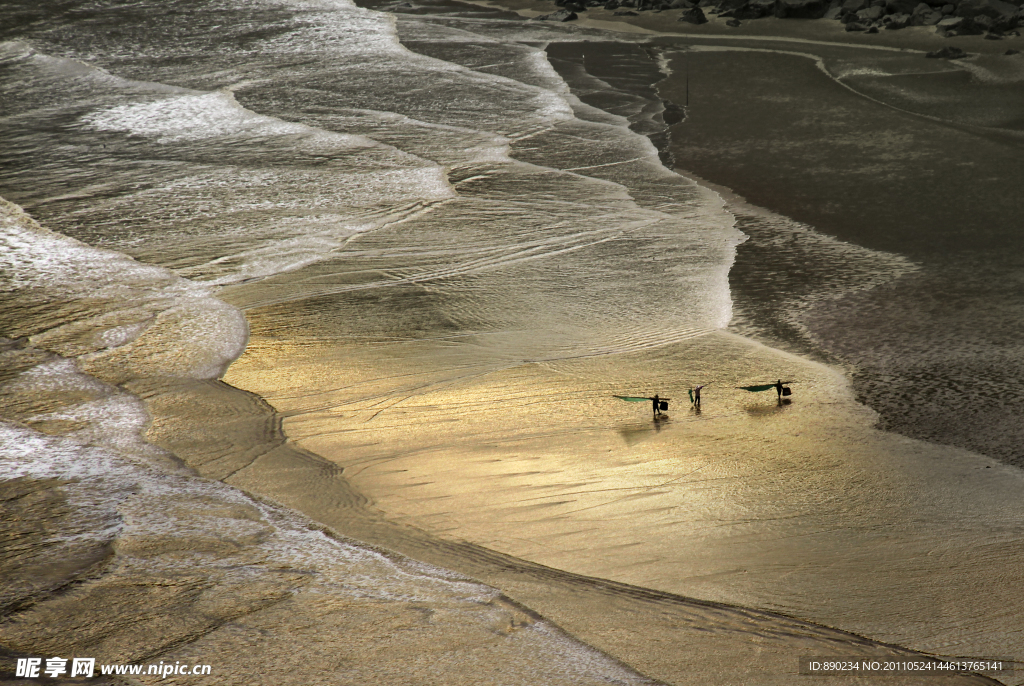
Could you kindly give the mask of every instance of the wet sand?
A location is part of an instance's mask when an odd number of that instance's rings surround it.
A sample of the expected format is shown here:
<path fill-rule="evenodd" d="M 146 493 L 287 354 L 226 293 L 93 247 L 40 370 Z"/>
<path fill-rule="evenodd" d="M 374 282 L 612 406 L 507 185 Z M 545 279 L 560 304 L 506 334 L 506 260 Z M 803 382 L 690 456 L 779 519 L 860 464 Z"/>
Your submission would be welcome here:
<path fill-rule="evenodd" d="M 391 379 L 427 375 L 405 344 L 400 357 L 378 347 L 364 353 L 336 342 L 290 346 L 262 341 L 257 317 L 248 354 L 232 367 L 226 381 L 258 392 L 286 416 L 283 429 L 299 445 L 342 467 L 344 478 L 391 521 L 410 524 L 448 540 L 465 541 L 553 568 L 683 595 L 776 611 L 921 650 L 945 654 L 1011 654 L 1020 642 L 1018 562 L 1024 543 L 1018 534 L 1020 473 L 995 461 L 872 431 L 870 412 L 850 401 L 847 384 L 834 372 L 723 333 L 641 355 L 530 366 L 460 379 L 447 378 L 416 393 L 381 397 L 352 373 L 382 359 Z M 613 391 L 641 393 L 676 387 L 697 369 L 712 380 L 699 416 L 682 404 L 666 422 L 652 423 L 648 408 L 611 399 Z M 778 406 L 772 394 L 749 394 L 732 387 L 757 381 L 767 367 L 799 379 L 792 404 Z M 262 478 L 237 474 L 241 486 L 263 489 Z"/>
<path fill-rule="evenodd" d="M 722 422 L 781 423 L 776 441 L 784 441 L 799 404 L 779 408 L 772 397 L 742 400 L 730 411 L 708 411 L 698 418 L 679 411 L 657 426 L 645 419 L 646 407 L 616 402 L 604 395 L 608 362 L 594 360 L 596 369 L 526 370 L 513 388 L 499 373 L 488 393 L 532 392 L 531 399 L 508 400 L 504 419 L 491 413 L 444 436 L 456 448 L 399 452 L 410 456 L 368 461 L 363 453 L 360 468 L 345 468 L 285 441 L 277 414 L 259 398 L 214 381 L 197 386 L 136 388 L 158 417 L 148 438 L 173 450 L 203 474 L 284 503 L 346 535 L 469 575 L 494 587 L 583 640 L 646 674 L 669 683 L 793 683 L 801 657 L 820 655 L 910 655 L 909 651 L 783 614 L 688 598 L 659 590 L 665 587 L 714 588 L 713 580 L 693 575 L 693 566 L 713 567 L 716 555 L 747 555 L 752 530 L 716 537 L 714 530 L 761 528 L 766 540 L 758 554 L 742 563 L 758 575 L 794 534 L 790 525 L 776 529 L 767 522 L 716 522 L 714 483 L 736 493 L 732 503 L 721 501 L 723 508 L 781 507 L 768 501 L 763 481 L 747 493 L 728 472 L 742 471 L 742 464 L 788 461 L 794 456 L 750 449 L 750 435 L 736 442 Z M 325 349 L 300 339 L 305 356 L 294 347 L 260 356 L 259 331 L 255 331 L 253 355 L 240 361 L 229 378 L 234 383 L 293 390 L 306 385 L 303 373 L 322 374 Z M 400 415 L 404 431 L 419 423 L 415 432 L 385 431 L 422 447 L 439 439 L 412 417 L 440 419 L 423 396 L 403 413 L 384 413 L 385 425 Z M 581 415 L 557 412 L 568 386 L 580 393 L 586 385 L 604 412 L 584 418 L 588 430 L 579 438 L 566 428 Z M 725 336 L 733 354 L 757 365 L 764 352 Z M 802 378 L 808 393 L 842 382 L 825 370 L 822 379 Z M 481 389 L 479 382 L 445 394 L 474 404 Z M 644 551 L 644 528 L 659 530 L 662 541 Z M 580 461 L 558 473 L 570 456 L 586 452 L 597 465 Z M 504 428 L 480 439 L 481 423 L 500 423 Z M 551 550 L 559 544 L 576 549 L 577 562 Z M 719 463 L 694 473 L 694 464 L 718 455 Z M 930 683 L 929 678 L 901 677 L 891 683 Z M 953 683 L 996 683 L 977 677 L 949 680 Z M 351 412 L 358 426 L 371 412 Z M 600 516 L 577 511 L 585 506 L 604 511 Z M 280 408 L 305 401 L 274 399 Z M 673 541 L 664 538 L 671 530 L 687 534 Z M 638 376 L 627 359 L 620 371 Z M 283 429 L 295 433 L 295 424 L 286 418 Z M 618 583 L 617 578 L 643 582 L 640 586 Z M 589 453 L 600 442 L 608 451 Z M 547 439 L 523 437 L 528 430 Z M 484 546 L 470 536 L 483 533 Z M 534 474 L 524 475 L 523 461 Z"/>

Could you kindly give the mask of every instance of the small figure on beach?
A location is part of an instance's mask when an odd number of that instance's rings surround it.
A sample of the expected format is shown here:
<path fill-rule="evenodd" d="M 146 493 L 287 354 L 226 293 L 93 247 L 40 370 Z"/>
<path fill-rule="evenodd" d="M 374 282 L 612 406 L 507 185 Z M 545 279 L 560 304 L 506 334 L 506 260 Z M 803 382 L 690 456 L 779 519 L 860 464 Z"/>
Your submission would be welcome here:
<path fill-rule="evenodd" d="M 701 390 L 705 385 L 699 385 L 694 388 L 693 394 L 694 396 L 693 403 L 695 407 L 700 408 L 701 404 Z"/>
<path fill-rule="evenodd" d="M 790 402 L 787 396 L 791 396 L 791 390 L 786 384 L 793 383 L 789 381 L 783 383 L 780 378 L 775 385 L 777 392 L 779 405 Z M 787 399 L 783 400 L 784 396 Z"/>
<path fill-rule="evenodd" d="M 660 398 L 657 394 L 653 397 L 625 396 L 616 395 L 612 397 L 629 402 L 640 402 L 651 401 L 654 417 L 656 420 L 659 416 L 663 416 L 663 410 L 667 410 L 669 398 Z"/>
<path fill-rule="evenodd" d="M 775 383 L 771 383 L 737 387 L 737 388 L 751 392 L 762 392 L 769 391 L 774 388 L 777 392 L 779 404 L 783 402 L 783 397 L 791 395 L 791 391 L 788 385 L 795 382 L 789 381 L 784 382 L 779 379 Z"/>

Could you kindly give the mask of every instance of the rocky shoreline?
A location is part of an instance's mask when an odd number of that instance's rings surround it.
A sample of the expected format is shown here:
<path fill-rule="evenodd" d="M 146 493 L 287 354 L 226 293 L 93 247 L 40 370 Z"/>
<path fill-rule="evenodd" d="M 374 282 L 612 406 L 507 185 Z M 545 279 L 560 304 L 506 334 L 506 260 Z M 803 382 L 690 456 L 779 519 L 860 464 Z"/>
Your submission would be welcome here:
<path fill-rule="evenodd" d="M 849 32 L 876 33 L 880 30 L 897 30 L 912 26 L 934 27 L 935 33 L 944 37 L 980 35 L 993 40 L 1020 35 L 1018 28 L 1024 26 L 1024 0 L 713 0 L 553 0 L 558 10 L 533 18 L 537 20 L 573 21 L 589 8 L 599 7 L 614 12 L 614 16 L 638 16 L 644 12 L 657 13 L 682 10 L 676 21 L 698 24 L 708 23 L 708 14 L 726 19 L 726 25 L 736 27 L 743 21 L 768 17 L 802 19 L 827 19 L 841 22 Z M 936 57 L 957 57 L 937 53 Z"/>

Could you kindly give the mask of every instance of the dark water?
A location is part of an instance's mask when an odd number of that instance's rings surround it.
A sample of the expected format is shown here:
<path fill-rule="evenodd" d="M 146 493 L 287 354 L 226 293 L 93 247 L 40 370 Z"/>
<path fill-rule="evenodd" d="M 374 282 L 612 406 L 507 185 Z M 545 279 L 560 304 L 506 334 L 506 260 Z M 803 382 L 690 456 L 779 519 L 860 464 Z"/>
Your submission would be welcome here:
<path fill-rule="evenodd" d="M 823 261 L 798 240 L 781 240 L 777 222 L 755 213 L 737 224 L 751 239 L 740 247 L 730 281 L 739 311 L 775 312 L 768 321 L 787 320 L 789 335 L 776 324 L 773 336 L 803 344 L 849 367 L 859 399 L 880 413 L 880 427 L 906 435 L 976 451 L 1021 467 L 1021 415 L 1024 410 L 1024 295 L 1020 201 L 1022 141 L 1018 118 L 1024 74 L 1019 56 L 979 57 L 957 66 L 935 67 L 918 55 L 882 54 L 855 67 L 843 50 L 797 48 L 791 50 L 822 58 L 825 71 L 855 91 L 844 89 L 804 56 L 721 52 L 690 55 L 690 67 L 700 93 L 690 130 L 675 128 L 678 164 L 735 190 L 753 204 L 768 208 L 846 243 L 901 258 L 913 267 L 885 283 L 858 269 L 851 255 L 835 254 Z M 733 97 L 703 80 L 702 74 L 727 80 L 748 102 L 737 108 Z M 846 289 L 856 282 L 875 289 Z M 788 300 L 782 309 L 762 306 Z M 758 68 L 768 58 L 774 69 Z"/>

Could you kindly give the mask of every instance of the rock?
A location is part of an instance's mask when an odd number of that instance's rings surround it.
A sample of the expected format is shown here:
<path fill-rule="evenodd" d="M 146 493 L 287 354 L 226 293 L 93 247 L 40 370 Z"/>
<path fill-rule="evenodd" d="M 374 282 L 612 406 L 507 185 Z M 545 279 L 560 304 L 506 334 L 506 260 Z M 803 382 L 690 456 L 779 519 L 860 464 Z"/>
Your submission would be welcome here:
<path fill-rule="evenodd" d="M 909 14 L 893 14 L 883 18 L 884 25 L 887 30 L 897 30 L 905 28 L 910 25 L 911 17 Z"/>
<path fill-rule="evenodd" d="M 981 16 L 986 16 L 994 20 L 1009 19 L 1016 16 L 1019 10 L 1016 6 L 1002 0 L 962 0 L 957 7 L 956 12 L 958 16 L 969 18 L 975 18 Z"/>
<path fill-rule="evenodd" d="M 752 6 L 749 2 L 745 2 L 741 5 L 723 13 L 719 16 L 726 16 L 740 20 L 756 19 L 766 15 L 763 9 Z"/>
<path fill-rule="evenodd" d="M 875 26 L 870 26 L 866 31 L 866 33 L 871 34 L 877 34 L 879 29 Z"/>
<path fill-rule="evenodd" d="M 956 8 L 951 4 L 947 4 L 942 6 L 941 10 L 940 10 L 943 15 L 949 15 L 953 14 Z"/>
<path fill-rule="evenodd" d="M 670 4 L 670 9 L 689 9 L 693 7 L 693 3 L 688 0 L 673 0 Z"/>
<path fill-rule="evenodd" d="M 944 17 L 941 13 L 929 8 L 922 12 L 915 11 L 914 15 L 911 15 L 910 24 L 914 26 L 932 26 L 938 23 Z"/>
<path fill-rule="evenodd" d="M 739 8 L 722 13 L 719 16 L 740 20 L 745 20 L 756 19 L 764 16 L 761 10 L 754 8 L 748 4 Z"/>
<path fill-rule="evenodd" d="M 960 36 L 973 35 L 979 35 L 985 31 L 973 20 L 969 18 L 964 18 L 964 21 L 956 28 L 956 35 Z"/>
<path fill-rule="evenodd" d="M 952 46 L 948 46 L 938 50 L 926 53 L 925 57 L 930 58 L 955 59 L 960 59 L 970 56 L 960 48 Z"/>
<path fill-rule="evenodd" d="M 726 21 L 726 25 L 730 27 L 739 27 L 741 24 L 741 22 L 735 19 L 730 19 Z"/>
<path fill-rule="evenodd" d="M 943 32 L 950 31 L 954 31 L 960 28 L 964 24 L 965 19 L 961 17 L 947 17 L 940 20 L 936 25 L 936 31 Z"/>
<path fill-rule="evenodd" d="M 823 17 L 827 9 L 827 3 L 823 0 L 776 0 L 774 11 L 775 16 L 781 18 L 796 18 L 815 19 Z"/>
<path fill-rule="evenodd" d="M 884 15 L 884 10 L 880 7 L 871 7 L 861 10 L 856 13 L 858 17 L 861 21 L 872 22 L 879 20 Z"/>
<path fill-rule="evenodd" d="M 985 34 L 983 38 L 987 40 L 1001 40 L 1004 36 L 1000 33 L 994 32 L 990 32 Z"/>
<path fill-rule="evenodd" d="M 1009 56 L 1020 54 L 1020 51 L 1015 49 L 1007 49 L 1004 53 L 1004 55 Z"/>
<path fill-rule="evenodd" d="M 907 14 L 908 16 L 912 14 L 920 3 L 920 0 L 887 0 L 885 7 L 885 11 L 889 14 Z"/>
<path fill-rule="evenodd" d="M 619 11 L 615 11 L 613 16 L 639 16 L 637 12 L 630 10 L 623 10 Z"/>
<path fill-rule="evenodd" d="M 578 15 L 574 12 L 571 12 L 564 9 L 559 10 L 550 14 L 534 17 L 535 20 L 541 20 L 563 22 L 572 21 L 578 19 Z"/>
<path fill-rule="evenodd" d="M 933 12 L 932 8 L 927 4 L 922 2 L 917 4 L 911 13 L 911 24 L 917 26 L 924 25 L 924 18 Z"/>
<path fill-rule="evenodd" d="M 999 32 L 1006 32 L 1024 24 L 1024 13 L 1011 4 L 1000 0 L 964 0 L 957 8 L 955 14 L 969 19 L 980 28 L 992 30 Z"/>
<path fill-rule="evenodd" d="M 679 17 L 678 21 L 691 23 L 697 25 L 705 23 L 708 21 L 703 12 L 699 7 L 694 7 L 691 9 L 683 12 L 683 14 Z"/>
<path fill-rule="evenodd" d="M 753 2 L 746 3 L 740 7 L 729 11 L 728 15 L 732 18 L 739 20 L 746 20 L 757 19 L 768 15 L 773 12 L 774 4 L 773 0 L 771 8 L 765 8 L 764 3 L 756 4 Z"/>
<path fill-rule="evenodd" d="M 845 27 L 845 31 L 850 32 L 856 32 L 865 31 L 867 27 L 855 21 L 846 23 Z"/>
<path fill-rule="evenodd" d="M 618 0 L 609 0 L 604 4 L 604 9 L 611 11 L 616 9 L 620 6 Z"/>
<path fill-rule="evenodd" d="M 750 0 L 747 7 L 750 12 L 758 12 L 757 17 L 771 16 L 774 12 L 775 4 L 775 0 Z M 744 17 L 737 15 L 737 18 L 743 19 Z"/>
<path fill-rule="evenodd" d="M 995 28 L 1000 31 L 1008 35 L 1015 28 L 1024 26 L 1024 10 L 1023 10 L 1015 16 L 1007 19 L 1000 19 L 995 22 Z"/>
<path fill-rule="evenodd" d="M 843 14 L 843 10 L 842 7 L 832 7 L 826 11 L 823 17 L 824 19 L 835 20 L 840 19 Z"/>
<path fill-rule="evenodd" d="M 586 11 L 586 7 L 585 4 L 576 0 L 568 0 L 563 7 L 566 11 L 571 12 L 575 12 L 577 13 Z"/>

